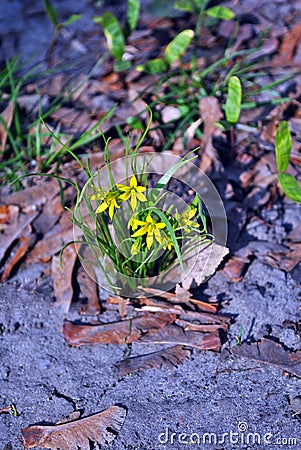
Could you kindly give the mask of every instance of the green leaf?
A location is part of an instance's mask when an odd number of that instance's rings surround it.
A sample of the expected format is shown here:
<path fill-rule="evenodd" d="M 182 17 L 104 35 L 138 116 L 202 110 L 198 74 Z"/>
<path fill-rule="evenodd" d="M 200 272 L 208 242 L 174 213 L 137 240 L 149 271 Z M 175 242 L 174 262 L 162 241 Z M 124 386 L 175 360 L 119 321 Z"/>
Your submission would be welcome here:
<path fill-rule="evenodd" d="M 130 34 L 134 29 L 135 29 L 139 18 L 140 8 L 140 0 L 128 0 L 127 13 L 127 22 Z"/>
<path fill-rule="evenodd" d="M 137 118 L 133 116 L 131 116 L 127 118 L 127 124 L 134 129 L 143 131 L 144 130 L 144 126 L 142 122 Z"/>
<path fill-rule="evenodd" d="M 194 36 L 194 32 L 190 29 L 186 29 L 179 33 L 167 46 L 165 52 L 165 59 L 169 65 L 170 64 L 171 64 L 175 61 L 181 56 L 182 56 L 189 45 L 191 41 Z"/>
<path fill-rule="evenodd" d="M 100 16 L 93 17 L 93 21 L 101 25 L 104 31 L 105 36 L 107 41 L 108 47 L 112 55 L 117 59 L 122 59 L 124 51 L 125 43 L 124 35 L 119 23 L 115 16 L 111 12 L 107 12 Z"/>
<path fill-rule="evenodd" d="M 82 16 L 82 14 L 72 14 L 67 20 L 61 23 L 62 26 L 66 26 L 70 25 L 79 20 Z"/>
<path fill-rule="evenodd" d="M 130 69 L 132 65 L 130 61 L 128 60 L 116 60 L 114 64 L 114 71 L 116 72 L 120 72 Z"/>
<path fill-rule="evenodd" d="M 230 20 L 234 18 L 235 17 L 235 13 L 229 8 L 221 6 L 215 6 L 211 8 L 210 8 L 205 11 L 207 15 L 213 18 L 226 20 Z"/>
<path fill-rule="evenodd" d="M 298 203 L 301 203 L 301 188 L 297 181 L 292 175 L 288 174 L 281 173 L 278 175 L 278 179 L 280 183 L 282 189 L 285 194 L 292 200 Z"/>
<path fill-rule="evenodd" d="M 58 24 L 57 16 L 55 8 L 49 0 L 43 0 L 44 5 L 46 12 L 47 15 L 52 24 L 56 27 Z"/>
<path fill-rule="evenodd" d="M 167 65 L 164 59 L 160 58 L 156 58 L 158 59 L 153 59 L 146 62 L 146 64 L 142 65 L 138 65 L 136 68 L 137 71 L 144 71 L 148 73 L 153 74 L 161 73 L 167 70 Z"/>
<path fill-rule="evenodd" d="M 189 0 L 176 0 L 174 4 L 174 8 L 176 9 L 185 11 L 189 12 L 193 12 L 194 10 L 192 2 Z"/>
<path fill-rule="evenodd" d="M 228 122 L 235 123 L 238 121 L 240 115 L 241 105 L 242 91 L 240 79 L 236 76 L 232 76 L 229 80 L 228 87 L 228 94 L 225 107 L 226 118 Z"/>
<path fill-rule="evenodd" d="M 282 121 L 277 128 L 275 145 L 276 149 L 276 158 L 278 170 L 280 173 L 285 172 L 288 167 L 290 159 L 290 155 L 292 147 L 292 143 L 291 136 L 288 123 L 287 121 Z"/>

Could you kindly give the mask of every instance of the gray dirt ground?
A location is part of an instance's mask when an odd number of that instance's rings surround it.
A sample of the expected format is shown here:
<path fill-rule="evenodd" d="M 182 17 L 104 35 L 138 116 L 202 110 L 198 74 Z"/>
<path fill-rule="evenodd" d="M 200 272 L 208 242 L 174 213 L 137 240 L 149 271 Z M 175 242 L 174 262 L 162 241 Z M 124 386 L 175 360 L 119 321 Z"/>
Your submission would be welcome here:
<path fill-rule="evenodd" d="M 100 411 L 113 404 L 122 404 L 128 408 L 128 414 L 124 426 L 111 449 L 176 449 L 186 448 L 185 444 L 179 443 L 179 434 L 197 433 L 202 440 L 204 433 L 213 433 L 211 442 L 195 447 L 209 450 L 264 449 L 292 448 L 298 450 L 301 444 L 299 416 L 293 418 L 288 399 L 300 394 L 301 384 L 298 378 L 283 374 L 281 369 L 233 357 L 227 349 L 235 345 L 239 326 L 243 325 L 243 339 L 249 333 L 252 320 L 254 324 L 251 333 L 257 338 L 267 334 L 267 327 L 271 326 L 270 333 L 291 348 L 301 349 L 301 341 L 292 330 L 284 329 L 281 325 L 285 319 L 298 320 L 301 296 L 301 286 L 288 275 L 255 261 L 242 281 L 238 283 L 229 283 L 221 273 L 217 273 L 209 282 L 206 294 L 225 293 L 229 301 L 223 312 L 237 315 L 236 322 L 230 329 L 229 337 L 220 354 L 194 351 L 190 360 L 176 370 L 154 369 L 135 374 L 119 380 L 112 365 L 122 358 L 123 348 L 115 346 L 90 345 L 79 348 L 70 348 L 63 338 L 61 327 L 63 318 L 58 316 L 52 303 L 46 298 L 8 285 L 0 287 L 1 361 L 0 407 L 14 403 L 21 416 L 17 417 L 7 414 L 0 415 L 0 449 L 22 450 L 20 429 L 34 423 L 53 423 L 76 409 L 84 409 L 84 416 Z M 243 427 L 247 427 L 250 433 L 258 433 L 255 443 L 249 438 L 249 445 L 243 443 Z M 260 294 L 259 286 L 267 288 L 265 295 Z M 222 435 L 231 432 L 236 434 L 226 436 L 222 444 Z M 297 439 L 289 445 L 284 445 L 288 439 Z M 264 440 L 264 435 L 273 443 L 268 445 Z M 169 433 L 176 433 L 173 440 Z"/>

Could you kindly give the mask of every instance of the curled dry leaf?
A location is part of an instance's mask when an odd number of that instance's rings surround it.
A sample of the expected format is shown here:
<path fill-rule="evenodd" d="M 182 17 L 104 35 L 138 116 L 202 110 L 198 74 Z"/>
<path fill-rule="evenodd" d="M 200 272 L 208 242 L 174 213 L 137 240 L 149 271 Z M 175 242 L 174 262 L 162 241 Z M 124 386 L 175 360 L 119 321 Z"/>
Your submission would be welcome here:
<path fill-rule="evenodd" d="M 116 364 L 117 369 L 120 376 L 122 377 L 130 373 L 136 372 L 143 369 L 157 368 L 159 369 L 165 366 L 168 368 L 172 368 L 176 367 L 181 364 L 190 357 L 191 352 L 181 346 L 176 345 L 172 347 L 158 351 L 143 355 L 134 357 L 128 358 Z"/>
<path fill-rule="evenodd" d="M 67 321 L 64 323 L 63 330 L 66 341 L 71 345 L 75 346 L 92 343 L 97 343 L 128 344 L 138 340 L 144 333 L 148 333 L 152 330 L 157 330 L 174 321 L 177 315 L 164 313 L 160 313 L 155 315 L 145 315 L 132 319 L 97 325 L 75 324 L 71 322 Z"/>
<path fill-rule="evenodd" d="M 37 238 L 35 234 L 30 234 L 21 237 L 16 248 L 15 248 L 13 253 L 10 256 L 6 264 L 0 280 L 2 282 L 6 281 L 9 277 L 13 269 L 16 265 L 23 257 L 28 250 L 31 245 L 33 245 Z M 29 232 L 31 231 L 31 227 L 29 225 L 28 228 Z"/>
<path fill-rule="evenodd" d="M 289 352 L 282 344 L 266 338 L 262 338 L 260 341 L 249 344 L 245 343 L 239 346 L 233 347 L 231 351 L 233 355 L 247 358 L 267 364 L 277 366 L 287 372 L 291 373 L 301 379 L 301 351 Z"/>
<path fill-rule="evenodd" d="M 217 152 L 213 145 L 212 140 L 213 135 L 217 132 L 220 134 L 222 132 L 216 127 L 215 122 L 219 121 L 223 117 L 223 113 L 221 111 L 219 103 L 217 98 L 208 96 L 201 99 L 199 105 L 201 117 L 203 121 L 204 127 L 202 143 L 203 141 L 203 151 L 201 151 L 202 159 L 200 168 L 204 171 L 213 165 L 217 166 L 220 164 Z"/>
<path fill-rule="evenodd" d="M 77 279 L 80 287 L 81 296 L 87 299 L 87 304 L 82 307 L 81 313 L 87 315 L 95 315 L 101 313 L 101 305 L 99 299 L 97 285 L 96 283 L 92 281 L 90 277 L 84 269 L 81 266 L 78 271 Z M 93 268 L 89 269 L 93 271 Z"/>
<path fill-rule="evenodd" d="M 19 207 L 11 205 L 10 208 L 10 212 L 11 216 L 10 221 L 8 225 L 4 230 L 4 231 L 0 236 L 0 262 L 1 262 L 6 253 L 9 248 L 16 240 L 20 238 L 21 232 L 24 236 L 24 231 L 37 216 L 38 212 L 34 211 L 27 214 L 22 214 L 24 213 L 19 214 Z"/>
<path fill-rule="evenodd" d="M 229 249 L 214 242 L 205 248 L 198 254 L 196 262 L 194 266 L 182 283 L 183 288 L 188 289 L 194 285 L 194 284 L 199 285 L 205 281 L 214 274 L 223 259 L 229 252 Z"/>
<path fill-rule="evenodd" d="M 53 450 L 68 450 L 80 448 L 82 450 L 90 450 L 90 442 L 94 443 L 95 448 L 99 449 L 103 446 L 113 441 L 123 425 L 126 415 L 126 409 L 119 406 L 112 406 L 101 412 L 82 419 L 72 421 L 50 426 L 31 426 L 21 430 L 24 447 L 27 449 L 36 447 L 49 448 Z"/>
<path fill-rule="evenodd" d="M 221 346 L 221 343 L 218 331 L 206 334 L 200 333 L 194 331 L 190 331 L 184 332 L 181 327 L 174 325 L 169 325 L 160 330 L 156 330 L 143 336 L 136 342 L 143 344 L 159 344 L 182 345 L 193 347 L 197 348 L 201 350 L 219 350 Z"/>
<path fill-rule="evenodd" d="M 7 140 L 7 129 L 9 129 L 12 123 L 14 112 L 14 105 L 13 101 L 10 101 L 7 106 L 1 114 L 3 120 L 6 125 L 6 128 L 2 122 L 0 122 L 0 152 L 4 152 L 6 144 Z M 2 159 L 2 155 L 0 155 L 0 159 Z"/>
<path fill-rule="evenodd" d="M 73 295 L 72 278 L 73 271 L 75 262 L 77 258 L 77 254 L 75 244 L 71 244 L 63 251 L 62 260 L 62 265 L 60 259 L 61 259 L 59 255 L 54 256 L 52 260 L 52 274 L 54 286 L 54 291 L 57 305 L 62 312 L 67 313 L 69 310 Z"/>

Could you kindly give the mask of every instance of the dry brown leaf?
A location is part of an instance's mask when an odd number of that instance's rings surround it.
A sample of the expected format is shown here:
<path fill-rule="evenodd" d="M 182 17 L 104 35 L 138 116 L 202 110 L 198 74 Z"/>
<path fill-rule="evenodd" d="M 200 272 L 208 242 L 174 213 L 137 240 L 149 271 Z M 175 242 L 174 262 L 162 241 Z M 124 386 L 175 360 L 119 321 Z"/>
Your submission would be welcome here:
<path fill-rule="evenodd" d="M 27 261 L 30 262 L 47 262 L 55 255 L 59 252 L 65 244 L 74 240 L 73 228 L 69 221 L 64 223 L 60 223 L 56 225 L 47 233 L 44 236 L 35 246 L 28 256 Z"/>
<path fill-rule="evenodd" d="M 160 344 L 179 345 L 183 345 L 197 348 L 201 350 L 219 350 L 221 346 L 221 343 L 218 331 L 206 334 L 200 333 L 193 331 L 184 332 L 181 327 L 174 325 L 169 325 L 159 330 L 154 330 L 154 331 L 142 336 L 137 342 L 139 344 Z"/>
<path fill-rule="evenodd" d="M 195 265 L 187 276 L 182 282 L 183 288 L 188 289 L 196 284 L 198 286 L 214 274 L 223 259 L 229 252 L 228 248 L 220 245 L 213 242 L 213 243 L 209 245 L 199 252 Z"/>
<path fill-rule="evenodd" d="M 279 64 L 279 66 L 284 65 L 289 63 L 293 60 L 296 50 L 298 46 L 301 41 L 301 23 L 297 23 L 293 29 L 288 31 L 285 34 L 280 48 L 279 55 L 276 55 L 273 61 L 275 64 Z"/>
<path fill-rule="evenodd" d="M 266 338 L 262 338 L 260 341 L 249 344 L 245 343 L 239 346 L 234 347 L 230 350 L 233 355 L 247 358 L 267 364 L 277 366 L 286 371 L 300 378 L 301 378 L 301 351 L 291 352 L 285 348 L 282 344 Z"/>
<path fill-rule="evenodd" d="M 153 330 L 157 330 L 174 321 L 176 317 L 174 314 L 164 313 L 158 313 L 160 314 L 152 315 L 148 314 L 132 319 L 109 323 L 93 325 L 81 324 L 75 324 L 66 320 L 63 326 L 63 330 L 65 338 L 69 345 L 75 346 L 80 345 L 94 343 L 105 343 L 120 344 L 131 343 L 138 340 L 144 333 L 148 333 Z"/>
<path fill-rule="evenodd" d="M 219 165 L 219 160 L 217 152 L 212 143 L 212 138 L 214 134 L 218 131 L 220 133 L 215 124 L 217 122 L 223 117 L 223 113 L 221 111 L 219 103 L 217 98 L 208 96 L 201 99 L 199 103 L 201 118 L 204 124 L 202 144 L 202 150 L 199 151 L 202 157 L 200 168 L 204 171 L 213 165 Z"/>
<path fill-rule="evenodd" d="M 38 215 L 38 212 L 32 212 L 28 214 L 18 214 L 19 208 L 17 207 L 13 207 L 9 210 L 13 213 L 12 219 L 8 227 L 6 227 L 4 231 L 0 236 L 0 264 L 10 246 L 18 239 L 20 238 L 21 233 L 24 234 L 24 231 Z"/>
<path fill-rule="evenodd" d="M 62 312 L 67 313 L 70 307 L 73 295 L 72 278 L 73 271 L 75 262 L 77 258 L 77 253 L 76 248 L 74 243 L 65 248 L 62 255 L 62 261 L 59 255 L 54 256 L 52 260 L 52 273 L 54 288 L 54 292 L 56 300 L 56 304 Z"/>
<path fill-rule="evenodd" d="M 130 373 L 136 372 L 143 369 L 157 368 L 159 369 L 165 366 L 168 368 L 172 368 L 176 367 L 181 364 L 190 357 L 191 352 L 181 346 L 176 345 L 170 348 L 166 349 L 139 356 L 133 357 L 128 358 L 116 364 L 117 369 L 120 376 L 122 377 Z"/>
<path fill-rule="evenodd" d="M 6 281 L 9 277 L 14 267 L 15 267 L 25 254 L 28 251 L 29 247 L 33 245 L 37 238 L 35 234 L 29 234 L 29 235 L 21 237 L 17 246 L 14 250 L 14 251 L 10 256 L 6 264 L 0 280 L 2 282 Z M 31 228 L 29 225 L 28 232 L 29 233 L 31 232 Z"/>
<path fill-rule="evenodd" d="M 180 303 L 185 303 L 190 306 L 195 305 L 201 310 L 209 312 L 213 314 L 217 312 L 217 305 L 198 300 L 191 297 L 191 293 L 185 288 L 183 288 L 179 285 L 176 285 L 176 293 L 166 292 L 162 292 L 152 288 L 144 288 L 143 292 L 149 293 L 155 296 L 166 299 L 167 301 L 158 300 L 146 297 L 141 297 L 138 302 L 142 305 L 155 306 L 159 306 L 163 307 L 170 308 L 169 303 L 175 304 Z M 183 309 L 179 308 L 179 312 Z"/>
<path fill-rule="evenodd" d="M 23 191 L 17 191 L 10 194 L 7 203 L 17 205 L 24 209 L 25 208 L 32 209 L 41 205 L 43 205 L 52 198 L 59 193 L 59 185 L 56 179 L 52 179 L 50 180 L 22 190 Z"/>
<path fill-rule="evenodd" d="M 101 307 L 99 299 L 98 294 L 97 284 L 96 284 L 82 267 L 79 267 L 77 278 L 81 293 L 83 297 L 87 299 L 87 304 L 81 308 L 81 313 L 87 315 L 95 315 L 101 313 Z M 90 267 L 89 271 L 93 271 L 93 267 Z"/>
<path fill-rule="evenodd" d="M 112 406 L 101 412 L 82 419 L 72 421 L 51 426 L 42 426 L 38 425 L 29 427 L 21 430 L 24 448 L 30 448 L 39 447 L 55 450 L 71 450 L 79 448 L 82 450 L 88 450 L 91 448 L 90 443 L 92 442 L 97 450 L 103 446 L 113 441 L 123 425 L 126 415 L 126 409 L 119 406 Z"/>
<path fill-rule="evenodd" d="M 7 106 L 1 114 L 2 118 L 6 125 L 8 129 L 9 129 L 12 123 L 14 111 L 14 102 L 10 101 Z M 0 124 L 0 152 L 4 152 L 7 140 L 7 131 L 1 121 Z M 0 159 L 2 159 L 2 155 L 0 155 Z"/>

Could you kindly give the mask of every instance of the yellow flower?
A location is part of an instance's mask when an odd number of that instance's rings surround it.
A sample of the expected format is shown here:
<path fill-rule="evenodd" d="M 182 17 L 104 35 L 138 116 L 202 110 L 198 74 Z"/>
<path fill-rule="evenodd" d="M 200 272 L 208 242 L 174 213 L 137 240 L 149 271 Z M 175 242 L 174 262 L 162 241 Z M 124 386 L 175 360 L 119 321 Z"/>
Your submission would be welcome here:
<path fill-rule="evenodd" d="M 197 209 L 195 208 L 189 208 L 181 214 L 180 215 L 177 211 L 175 214 L 175 219 L 177 220 L 179 228 L 184 228 L 184 230 L 188 232 L 191 231 L 191 228 L 195 228 L 199 227 L 199 225 L 196 221 L 192 220 L 191 219 L 195 216 Z"/>
<path fill-rule="evenodd" d="M 120 208 L 120 207 L 117 202 L 117 197 L 118 199 L 119 193 L 117 192 L 108 192 L 101 198 L 100 198 L 96 196 L 99 194 L 95 194 L 97 195 L 89 197 L 93 200 L 94 198 L 91 197 L 97 197 L 96 200 L 97 199 L 101 199 L 104 201 L 98 207 L 95 212 L 98 213 L 104 212 L 108 207 L 109 211 L 109 215 L 110 219 L 112 219 L 114 214 L 114 209 L 116 208 Z"/>
<path fill-rule="evenodd" d="M 168 249 L 166 250 L 171 250 L 174 245 L 174 244 L 170 237 L 168 237 L 164 234 L 162 234 L 162 242 L 163 248 L 164 250 Z"/>
<path fill-rule="evenodd" d="M 146 201 L 146 197 L 143 193 L 146 189 L 145 187 L 137 185 L 137 179 L 135 175 L 133 175 L 130 180 L 130 184 L 131 185 L 127 186 L 120 184 L 116 185 L 119 190 L 125 192 L 119 196 L 120 199 L 125 201 L 129 199 L 130 197 L 130 201 L 131 207 L 133 211 L 136 209 L 137 205 L 137 199 L 141 201 L 141 202 L 145 202 Z"/>
<path fill-rule="evenodd" d="M 154 237 L 160 245 L 161 243 L 162 245 L 162 238 L 159 230 L 165 228 L 166 224 L 162 222 L 156 223 L 149 212 L 145 220 L 145 221 L 134 219 L 131 221 L 133 222 L 132 227 L 137 225 L 142 227 L 131 236 L 133 237 L 137 237 L 141 236 L 146 235 L 146 240 L 147 248 L 150 249 L 153 243 Z"/>
<path fill-rule="evenodd" d="M 141 242 L 141 238 L 138 238 L 132 245 L 131 249 L 131 253 L 134 255 L 135 255 L 140 251 L 142 240 Z"/>

